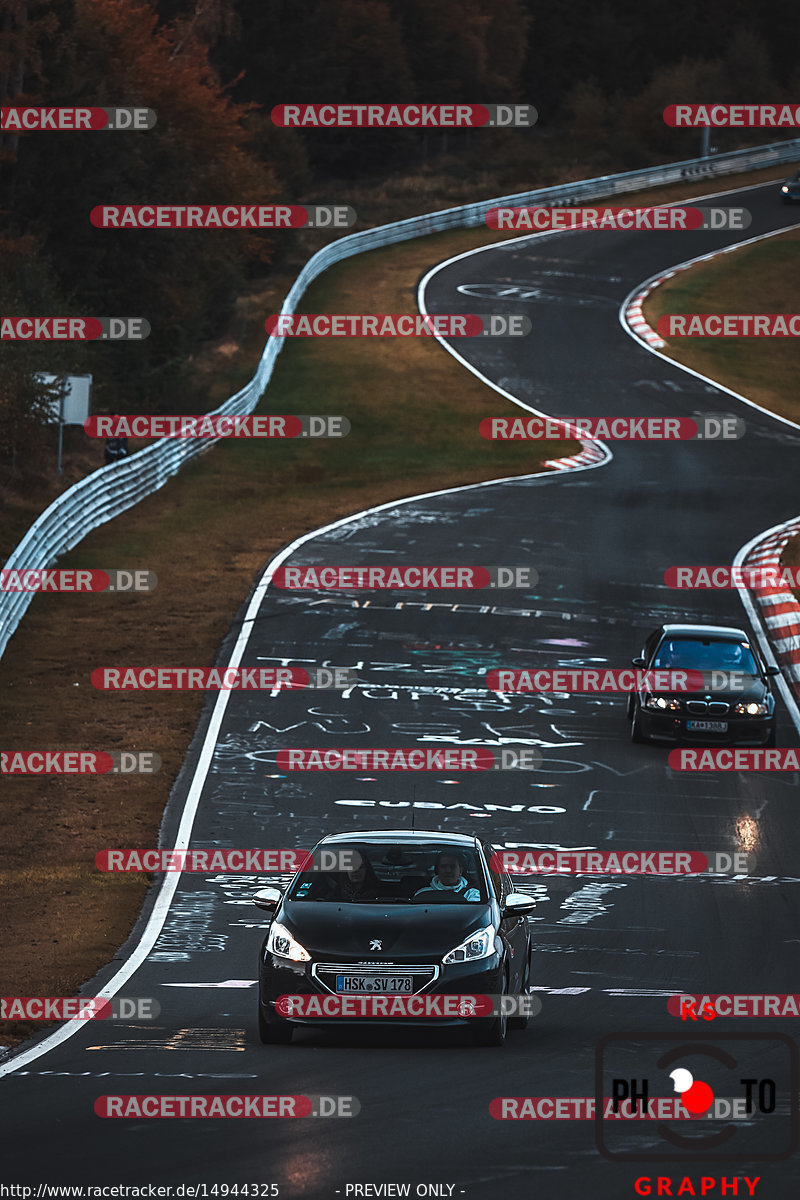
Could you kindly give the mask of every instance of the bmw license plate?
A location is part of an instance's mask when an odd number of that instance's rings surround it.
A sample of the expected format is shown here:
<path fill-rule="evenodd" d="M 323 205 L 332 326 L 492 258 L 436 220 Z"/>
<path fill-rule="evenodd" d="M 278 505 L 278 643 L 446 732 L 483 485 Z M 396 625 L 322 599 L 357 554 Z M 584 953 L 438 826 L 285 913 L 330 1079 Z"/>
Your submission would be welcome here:
<path fill-rule="evenodd" d="M 337 993 L 346 992 L 371 993 L 402 993 L 411 994 L 413 990 L 413 976 L 402 976 L 392 977 L 386 976 L 336 975 L 336 989 Z"/>
<path fill-rule="evenodd" d="M 728 726 L 727 722 L 701 720 L 687 721 L 687 729 L 691 731 L 702 731 L 722 733 L 727 732 Z"/>

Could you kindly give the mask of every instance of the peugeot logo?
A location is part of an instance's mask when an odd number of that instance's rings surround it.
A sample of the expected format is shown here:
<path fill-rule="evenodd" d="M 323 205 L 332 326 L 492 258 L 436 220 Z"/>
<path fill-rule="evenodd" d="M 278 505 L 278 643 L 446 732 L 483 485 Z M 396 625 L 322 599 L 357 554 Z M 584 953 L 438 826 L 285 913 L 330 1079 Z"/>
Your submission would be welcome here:
<path fill-rule="evenodd" d="M 379 939 L 372 939 L 370 942 L 370 950 L 382 950 L 382 941 Z"/>

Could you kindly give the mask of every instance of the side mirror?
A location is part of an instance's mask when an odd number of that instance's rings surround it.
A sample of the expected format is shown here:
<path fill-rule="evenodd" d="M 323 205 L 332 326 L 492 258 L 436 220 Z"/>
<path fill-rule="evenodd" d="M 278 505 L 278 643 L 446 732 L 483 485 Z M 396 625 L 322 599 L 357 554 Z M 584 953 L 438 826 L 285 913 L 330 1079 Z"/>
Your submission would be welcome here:
<path fill-rule="evenodd" d="M 511 893 L 507 897 L 501 909 L 501 916 L 504 918 L 522 916 L 533 911 L 537 905 L 537 901 L 532 897 L 519 893 Z"/>
<path fill-rule="evenodd" d="M 631 659 L 631 664 L 636 667 L 642 667 L 642 668 L 646 666 L 646 662 L 644 656 L 638 656 Z"/>
<path fill-rule="evenodd" d="M 780 668 L 776 666 L 768 666 L 764 669 L 767 676 L 777 676 L 781 674 Z"/>
<path fill-rule="evenodd" d="M 252 900 L 255 905 L 260 908 L 273 913 L 282 899 L 282 894 L 280 890 L 270 887 L 261 889 L 252 895 Z"/>

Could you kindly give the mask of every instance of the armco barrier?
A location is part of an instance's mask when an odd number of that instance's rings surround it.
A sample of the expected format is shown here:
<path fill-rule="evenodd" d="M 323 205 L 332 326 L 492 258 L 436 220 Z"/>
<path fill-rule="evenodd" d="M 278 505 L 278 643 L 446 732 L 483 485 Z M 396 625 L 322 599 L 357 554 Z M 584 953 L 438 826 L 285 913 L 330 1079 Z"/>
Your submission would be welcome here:
<path fill-rule="evenodd" d="M 704 177 L 711 178 L 800 160 L 800 138 L 760 147 L 534 190 L 430 213 L 343 236 L 314 254 L 300 271 L 280 311 L 290 314 L 310 283 L 331 265 L 364 251 L 455 228 L 469 228 L 483 225 L 486 210 L 496 206 L 519 206 L 534 203 L 567 205 L 638 190 L 644 187 Z M 162 439 L 119 462 L 105 466 L 69 488 L 40 515 L 11 554 L 5 567 L 45 568 L 52 565 L 58 557 L 78 544 L 86 534 L 118 515 L 158 489 L 188 461 L 209 448 L 218 439 L 201 438 L 195 439 Z M 284 339 L 269 337 L 252 381 L 213 412 L 221 415 L 253 413 L 266 388 Z M 0 657 L 35 593 L 0 593 Z"/>

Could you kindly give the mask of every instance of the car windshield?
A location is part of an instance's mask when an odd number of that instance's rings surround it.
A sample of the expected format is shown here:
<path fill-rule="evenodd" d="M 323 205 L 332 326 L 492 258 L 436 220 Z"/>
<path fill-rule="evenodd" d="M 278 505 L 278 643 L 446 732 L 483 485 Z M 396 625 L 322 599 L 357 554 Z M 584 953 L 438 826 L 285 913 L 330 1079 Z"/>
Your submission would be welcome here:
<path fill-rule="evenodd" d="M 421 839 L 412 843 L 346 843 L 338 842 L 317 847 L 313 857 L 313 865 L 300 872 L 287 893 L 287 900 L 337 903 L 395 903 L 400 904 L 479 903 L 487 901 L 486 883 L 474 848 L 438 842 L 426 842 Z M 355 869 L 329 869 L 347 867 L 350 863 Z"/>
<path fill-rule="evenodd" d="M 751 650 L 746 642 L 692 639 L 666 639 L 661 643 L 651 666 L 660 669 L 694 669 L 702 671 L 720 670 L 758 676 L 758 669 Z"/>

